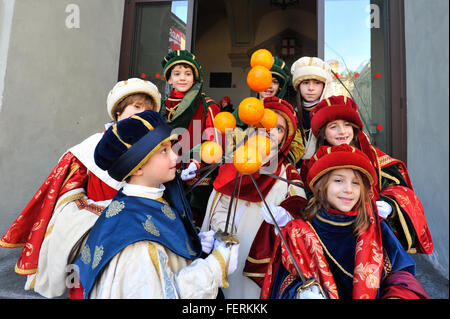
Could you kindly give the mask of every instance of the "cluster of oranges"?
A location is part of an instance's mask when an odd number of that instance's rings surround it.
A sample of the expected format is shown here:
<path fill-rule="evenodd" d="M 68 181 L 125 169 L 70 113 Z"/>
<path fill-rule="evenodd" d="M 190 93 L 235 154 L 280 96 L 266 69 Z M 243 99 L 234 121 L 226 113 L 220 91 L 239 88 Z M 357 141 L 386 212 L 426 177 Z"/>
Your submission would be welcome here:
<path fill-rule="evenodd" d="M 234 153 L 233 162 L 237 170 L 243 174 L 251 174 L 259 170 L 263 160 L 270 152 L 270 139 L 262 135 L 255 135 L 248 139 L 242 146 L 238 147 Z M 254 97 L 247 97 L 239 103 L 238 115 L 241 120 L 248 125 L 269 130 L 275 127 L 277 122 L 277 116 L 275 112 L 269 109 L 265 109 L 263 103 L 258 99 Z M 251 89 L 257 92 L 262 92 L 269 88 L 272 80 L 272 76 L 270 69 L 273 63 L 273 56 L 267 49 L 259 49 L 252 54 L 250 64 L 252 67 L 247 76 L 247 83 Z M 214 164 L 221 161 L 223 154 L 223 149 L 217 142 L 209 141 L 202 144 L 200 152 L 201 159 L 208 164 Z M 234 130 L 236 127 L 236 118 L 229 112 L 219 112 L 214 119 L 214 125 L 223 135 L 228 130 Z"/>

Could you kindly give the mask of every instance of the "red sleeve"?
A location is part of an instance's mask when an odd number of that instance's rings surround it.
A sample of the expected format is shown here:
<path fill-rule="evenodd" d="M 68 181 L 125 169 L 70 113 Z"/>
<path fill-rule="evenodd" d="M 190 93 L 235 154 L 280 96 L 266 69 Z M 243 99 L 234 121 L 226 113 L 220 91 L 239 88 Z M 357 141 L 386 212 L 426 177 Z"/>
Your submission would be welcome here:
<path fill-rule="evenodd" d="M 288 198 L 281 202 L 280 206 L 287 210 L 294 218 L 300 218 L 303 210 L 307 203 L 306 198 L 294 194 L 288 193 Z M 297 187 L 303 187 L 303 182 L 301 179 L 300 175 L 297 170 L 292 164 L 288 164 L 286 168 L 286 175 L 287 179 L 299 185 Z"/>
<path fill-rule="evenodd" d="M 215 141 L 222 145 L 225 145 L 225 136 L 222 136 L 222 135 L 219 131 L 214 128 L 214 119 L 217 114 L 220 113 L 220 108 L 214 103 L 213 103 L 208 106 L 208 111 L 206 117 L 206 128 L 209 134 L 208 133 L 207 140 L 210 141 Z"/>
<path fill-rule="evenodd" d="M 6 232 L 0 240 L 0 246 L 10 248 L 25 246 L 22 251 L 16 266 L 16 272 L 25 275 L 34 273 L 36 271 L 40 248 L 49 222 L 58 199 L 65 193 L 76 188 L 85 188 L 87 179 L 87 169 L 73 154 L 69 152 L 62 158 L 18 217 Z"/>
<path fill-rule="evenodd" d="M 410 273 L 406 271 L 401 270 L 390 274 L 384 279 L 381 286 L 380 295 L 380 299 L 430 299 L 429 295 L 419 281 Z"/>
<path fill-rule="evenodd" d="M 109 186 L 100 179 L 94 174 L 90 171 L 87 186 L 87 197 L 95 201 L 102 201 L 111 199 L 116 195 L 117 191 L 117 190 Z"/>

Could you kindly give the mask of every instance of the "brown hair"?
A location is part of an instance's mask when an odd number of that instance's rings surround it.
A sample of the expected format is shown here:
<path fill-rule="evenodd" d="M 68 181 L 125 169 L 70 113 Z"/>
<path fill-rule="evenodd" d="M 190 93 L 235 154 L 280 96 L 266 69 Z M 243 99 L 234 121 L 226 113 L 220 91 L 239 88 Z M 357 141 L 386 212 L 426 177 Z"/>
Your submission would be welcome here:
<path fill-rule="evenodd" d="M 170 68 L 166 74 L 168 74 L 168 78 L 166 80 L 170 79 L 170 78 L 172 74 L 173 69 L 177 66 L 183 66 L 184 68 L 188 68 L 194 73 L 194 71 L 191 65 L 190 65 L 186 63 L 178 63 L 176 64 L 171 67 Z M 192 75 L 194 75 L 194 82 L 195 80 L 195 74 Z"/>
<path fill-rule="evenodd" d="M 333 170 L 332 170 L 320 178 L 314 185 L 312 190 L 313 196 L 304 210 L 302 214 L 303 220 L 312 221 L 312 220 L 320 209 L 324 209 L 328 211 L 331 208 L 327 199 L 327 191 L 330 181 L 330 177 Z M 370 184 L 366 177 L 356 170 L 353 170 L 361 186 L 360 197 L 354 207 L 359 211 L 353 226 L 354 234 L 359 235 L 367 229 L 370 223 L 369 213 L 368 213 L 366 204 L 370 202 Z"/>
<path fill-rule="evenodd" d="M 114 120 L 117 121 L 118 116 L 124 112 L 125 108 L 129 105 L 141 100 L 144 100 L 144 103 L 148 103 L 152 105 L 150 109 L 153 110 L 155 108 L 156 102 L 152 97 L 144 93 L 138 93 L 130 95 L 117 104 L 117 105 L 114 109 Z"/>
<path fill-rule="evenodd" d="M 297 128 L 300 130 L 303 141 L 305 141 L 305 134 L 303 126 L 303 115 L 302 98 L 301 93 L 299 88 L 298 88 L 296 96 L 296 107 L 295 105 L 297 116 Z"/>

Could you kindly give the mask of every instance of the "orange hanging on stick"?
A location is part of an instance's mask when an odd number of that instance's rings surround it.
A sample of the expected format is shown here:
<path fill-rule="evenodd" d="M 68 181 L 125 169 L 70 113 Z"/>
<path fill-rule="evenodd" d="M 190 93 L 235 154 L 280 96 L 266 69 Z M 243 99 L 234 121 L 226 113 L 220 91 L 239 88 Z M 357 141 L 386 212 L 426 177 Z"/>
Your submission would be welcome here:
<path fill-rule="evenodd" d="M 247 83 L 248 85 L 253 91 L 258 92 L 262 92 L 268 89 L 270 86 L 272 82 L 272 73 L 266 67 L 259 65 L 255 65 L 249 72 L 247 76 Z"/>
<path fill-rule="evenodd" d="M 218 163 L 221 159 L 223 154 L 223 150 L 221 146 L 217 143 L 212 141 L 207 141 L 202 144 L 200 150 L 200 154 L 202 161 L 209 164 L 213 164 Z"/>
<path fill-rule="evenodd" d="M 275 127 L 277 123 L 278 119 L 278 117 L 276 113 L 273 110 L 265 108 L 264 111 L 263 117 L 262 118 L 258 124 L 257 127 L 261 128 L 263 127 L 267 130 L 269 130 Z"/>
<path fill-rule="evenodd" d="M 254 173 L 259 170 L 262 161 L 260 153 L 257 151 L 256 147 L 250 147 L 245 145 L 239 147 L 234 154 L 233 162 L 236 169 L 243 174 L 250 174 Z"/>
<path fill-rule="evenodd" d="M 217 114 L 214 118 L 213 122 L 215 127 L 223 134 L 225 134 L 226 129 L 231 129 L 231 130 L 235 129 L 236 125 L 236 120 L 232 113 L 224 111 Z"/>
<path fill-rule="evenodd" d="M 269 71 L 272 67 L 273 63 L 273 56 L 270 51 L 269 51 L 265 49 L 257 49 L 251 56 L 250 64 L 252 68 L 253 67 L 257 65 L 263 66 L 267 68 Z"/>
<path fill-rule="evenodd" d="M 259 123 L 262 118 L 264 114 L 264 106 L 262 102 L 258 99 L 254 97 L 247 97 L 239 103 L 238 115 L 241 120 L 245 123 L 249 125 L 255 125 Z"/>

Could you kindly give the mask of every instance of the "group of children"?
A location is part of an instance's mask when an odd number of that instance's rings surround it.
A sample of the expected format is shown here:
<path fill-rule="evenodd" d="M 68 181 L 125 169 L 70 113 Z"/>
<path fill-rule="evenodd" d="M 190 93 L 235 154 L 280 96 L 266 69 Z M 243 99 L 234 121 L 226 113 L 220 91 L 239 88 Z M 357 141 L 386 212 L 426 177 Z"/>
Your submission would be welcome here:
<path fill-rule="evenodd" d="M 157 87 L 150 82 L 135 78 L 117 83 L 107 96 L 107 109 L 112 121 L 103 133 L 97 133 L 67 151 L 29 203 L 0 240 L 0 246 L 10 248 L 24 246 L 16 266 L 16 272 L 27 276 L 26 289 L 31 289 L 49 298 L 63 295 L 69 287 L 69 298 L 426 298 L 430 298 L 415 277 L 415 263 L 407 253 L 431 253 L 433 246 L 423 209 L 413 190 L 405 165 L 372 145 L 366 135 L 354 101 L 346 96 L 333 96 L 330 91 L 331 73 L 328 64 L 316 57 L 302 57 L 289 68 L 280 58 L 274 57 L 271 87 L 258 94 L 265 107 L 277 114 L 277 123 L 271 134 L 275 139 L 274 152 L 263 161 L 260 171 L 250 175 L 241 174 L 232 163 L 224 163 L 205 179 L 198 170 L 206 164 L 193 155 L 204 141 L 224 142 L 214 127 L 214 117 L 227 106 L 218 105 L 204 93 L 201 66 L 194 54 L 184 50 L 169 52 L 162 61 L 163 75 L 172 88 L 168 98 L 162 102 Z M 229 225 L 239 243 L 231 243 L 216 235 Z M 290 84 L 297 92 L 297 102 L 294 107 L 283 99 Z M 247 125 L 240 120 L 236 109 L 228 108 L 235 116 L 238 127 L 245 129 Z M 301 278 L 314 279 L 317 285 L 307 289 Z M 274 159 L 276 164 L 267 175 L 264 171 Z M 234 210 L 230 221 L 230 207 Z M 184 129 L 179 137 L 178 128 Z"/>

